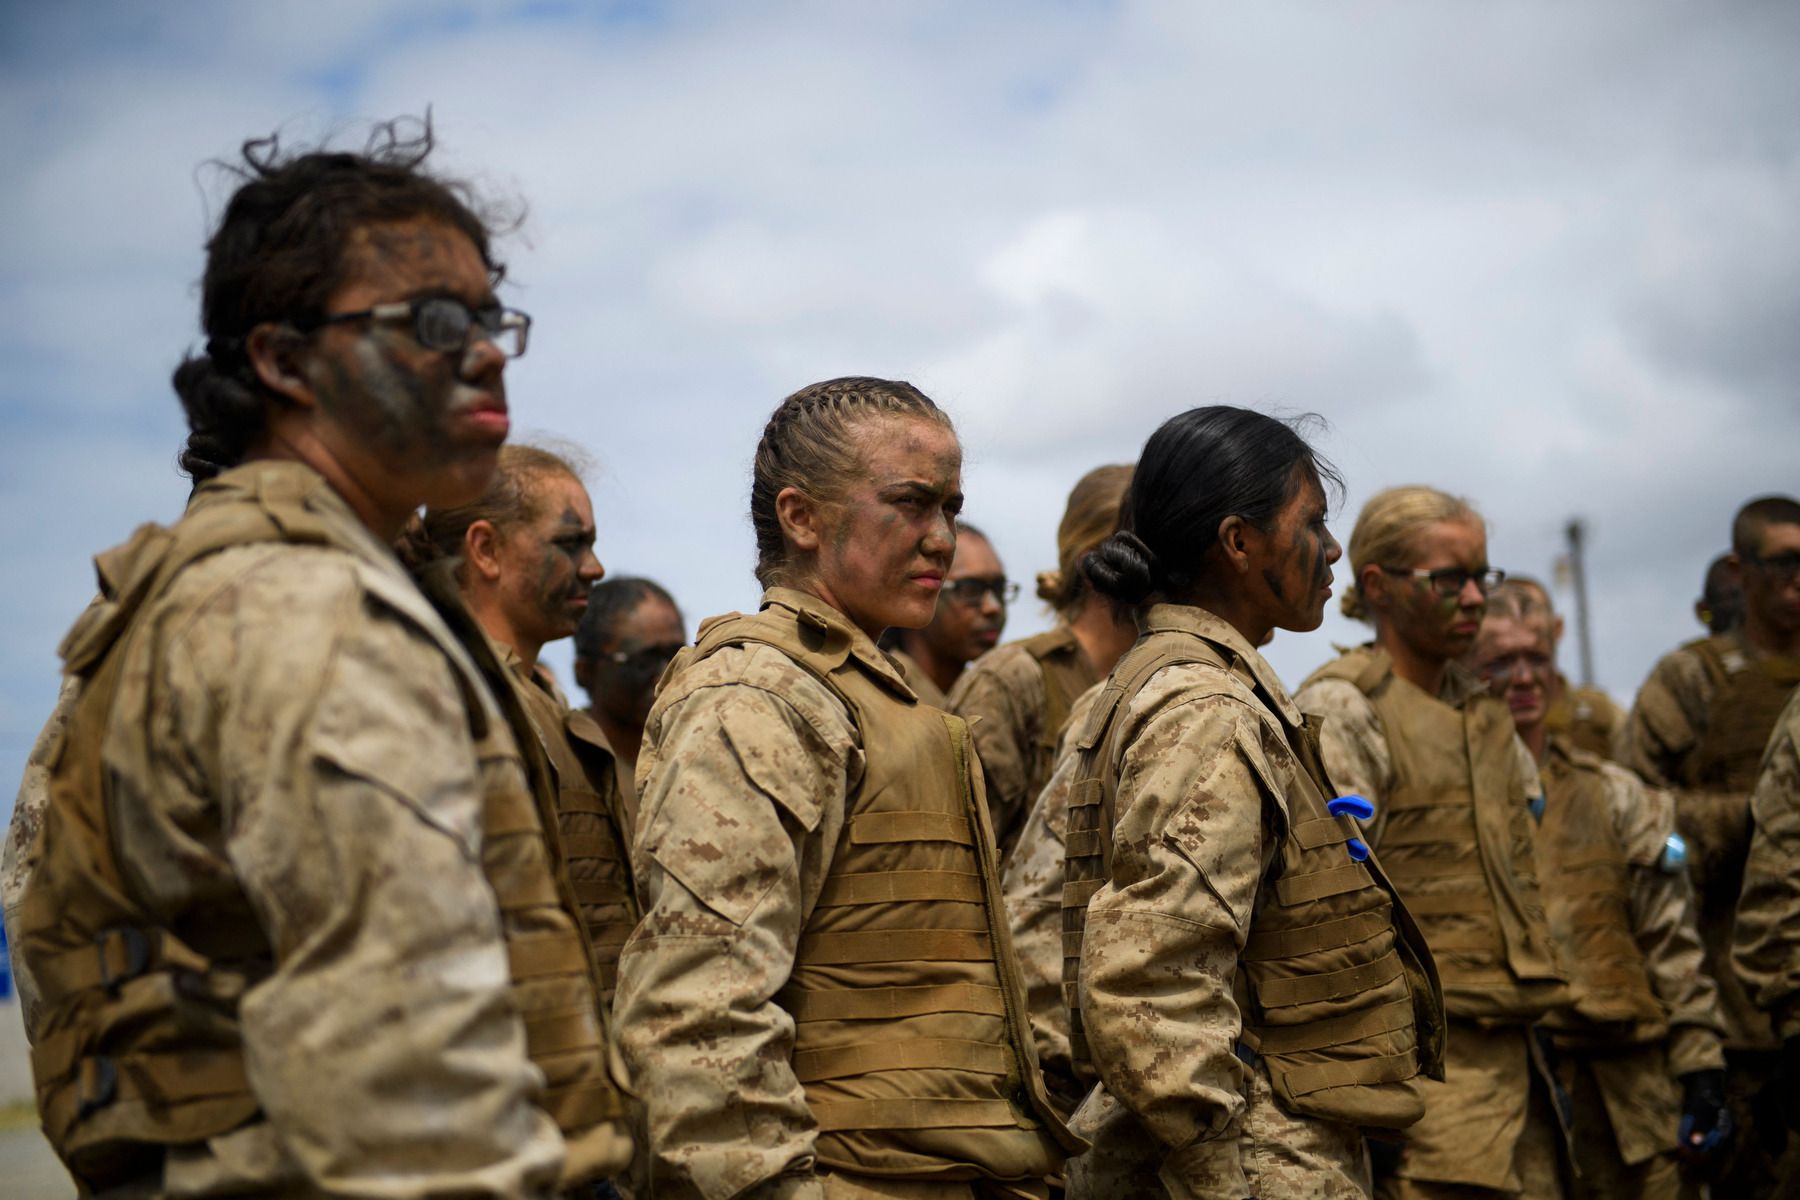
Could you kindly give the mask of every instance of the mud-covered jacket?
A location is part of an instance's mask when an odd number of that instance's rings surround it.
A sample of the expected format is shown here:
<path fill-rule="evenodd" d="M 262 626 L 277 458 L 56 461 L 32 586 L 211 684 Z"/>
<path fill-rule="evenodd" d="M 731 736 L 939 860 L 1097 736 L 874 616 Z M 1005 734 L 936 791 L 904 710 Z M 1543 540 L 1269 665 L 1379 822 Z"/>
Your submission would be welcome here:
<path fill-rule="evenodd" d="M 1738 633 L 1690 642 L 1660 660 L 1636 698 L 1621 745 L 1624 763 L 1653 784 L 1674 790 L 1677 827 L 1690 848 L 1692 875 L 1700 906 L 1699 926 L 1707 949 L 1706 969 L 1718 980 L 1729 1048 L 1772 1049 L 1779 1043 L 1766 1019 L 1739 984 L 1730 963 L 1733 928 L 1751 836 L 1750 793 L 1772 731 L 1800 676 L 1800 660 L 1756 656 Z"/>
<path fill-rule="evenodd" d="M 1004 864 L 1009 861 L 1030 807 L 1050 777 L 1059 737 L 1075 699 L 1100 679 L 1070 627 L 1060 624 L 1056 628 L 994 649 L 971 663 L 952 688 L 945 708 L 967 722 L 983 768 L 987 799 Z"/>
<path fill-rule="evenodd" d="M 646 725 L 635 862 L 644 915 L 623 951 L 616 1013 L 633 1082 L 648 1108 L 652 1179 L 658 1195 L 722 1200 L 784 1176 L 802 1195 L 816 1192 L 813 1165 L 859 1174 L 987 1181 L 987 1188 L 1040 1197 L 1068 1151 L 1079 1149 L 1043 1095 L 1001 899 L 990 831 L 964 723 L 916 700 L 887 656 L 837 611 L 805 593 L 772 588 L 759 614 L 715 618 L 671 665 Z"/>
<path fill-rule="evenodd" d="M 47 811 L 19 909 L 20 947 L 41 994 L 32 1065 L 46 1134 L 78 1179 L 95 1190 L 158 1177 L 168 1195 L 228 1190 L 259 1195 L 307 1185 L 331 1193 L 409 1177 L 416 1190 L 519 1197 L 614 1171 L 630 1156 L 585 944 L 546 824 L 554 815 L 495 695 L 466 611 L 436 609 L 317 473 L 296 463 L 257 462 L 202 485 L 183 519 L 169 530 L 149 526 L 99 561 L 103 596 L 64 641 L 65 669 L 83 682 L 49 778 Z"/>
<path fill-rule="evenodd" d="M 1782 713 L 1769 742 L 1751 800 L 1754 828 L 1737 915 L 1733 959 L 1737 980 L 1752 1002 L 1772 1019 L 1775 1036 L 1784 1039 L 1800 1035 L 1800 696 L 1797 692 Z"/>
<path fill-rule="evenodd" d="M 1366 647 L 1351 649 L 1313 673 L 1297 697 L 1303 710 L 1319 713 L 1308 695 L 1329 682 L 1348 683 L 1368 702 L 1379 725 L 1391 775 L 1378 794 L 1368 796 L 1376 811 L 1367 833 L 1382 854 L 1382 864 L 1423 931 L 1438 965 L 1450 1016 L 1528 1022 L 1569 1002 L 1567 980 L 1548 931 L 1533 844 L 1533 821 L 1526 801 L 1534 790 L 1508 708 L 1477 685 L 1466 689 L 1457 706 L 1428 695 L 1395 673 L 1387 653 Z M 1331 760 L 1331 739 L 1346 736 L 1336 717 L 1325 713 L 1327 760 L 1334 777 L 1343 778 Z M 1452 662 L 1445 668 L 1459 679 L 1468 674 Z"/>

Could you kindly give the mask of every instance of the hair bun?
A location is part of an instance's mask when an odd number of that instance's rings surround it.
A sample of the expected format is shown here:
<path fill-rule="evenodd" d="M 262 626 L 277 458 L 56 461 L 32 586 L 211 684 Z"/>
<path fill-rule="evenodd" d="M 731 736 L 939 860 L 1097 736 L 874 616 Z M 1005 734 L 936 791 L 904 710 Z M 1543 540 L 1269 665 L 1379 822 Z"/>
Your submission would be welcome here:
<path fill-rule="evenodd" d="M 1157 555 L 1131 530 L 1119 530 L 1105 540 L 1083 560 L 1083 569 L 1092 585 L 1103 594 L 1120 603 L 1128 605 L 1141 604 L 1156 587 L 1159 566 Z"/>
<path fill-rule="evenodd" d="M 1064 578 L 1060 569 L 1053 569 L 1039 572 L 1036 576 L 1036 595 L 1042 600 L 1054 606 L 1062 597 L 1064 586 Z"/>

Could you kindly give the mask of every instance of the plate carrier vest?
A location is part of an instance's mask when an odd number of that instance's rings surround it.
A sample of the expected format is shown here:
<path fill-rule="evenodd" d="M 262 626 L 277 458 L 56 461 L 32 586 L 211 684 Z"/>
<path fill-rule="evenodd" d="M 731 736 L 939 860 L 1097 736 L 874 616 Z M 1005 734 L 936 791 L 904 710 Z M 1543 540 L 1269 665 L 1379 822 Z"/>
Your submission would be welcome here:
<path fill-rule="evenodd" d="M 625 941 L 640 917 L 628 853 L 630 834 L 615 775 L 620 766 L 598 725 L 584 711 L 566 710 L 543 688 L 509 673 L 551 767 L 557 800 L 558 823 L 573 896 L 580 906 L 599 981 L 603 1010 L 610 1012 L 618 976 L 618 963 Z"/>
<path fill-rule="evenodd" d="M 818 1126 L 817 1155 L 823 1165 L 850 1172 L 905 1177 L 1026 1179 L 1037 1189 L 1042 1176 L 1059 1174 L 1064 1156 L 1086 1148 L 1057 1118 L 1043 1090 L 999 885 L 993 839 L 966 725 L 961 720 L 900 693 L 858 659 L 848 627 L 810 610 L 769 601 L 758 615 L 733 614 L 706 621 L 695 646 L 681 652 L 664 675 L 664 687 L 691 665 L 728 646 L 770 645 L 813 676 L 844 704 L 860 735 L 865 771 L 846 803 L 845 822 L 817 903 L 801 934 L 790 979 L 774 999 L 796 1022 L 792 1065 Z M 753 781 L 764 759 L 741 753 Z M 945 1159 L 969 1165 L 946 1172 Z"/>
<path fill-rule="evenodd" d="M 1755 787 L 1766 746 L 1786 704 L 1800 680 L 1800 660 L 1775 656 L 1752 661 L 1735 638 L 1717 636 L 1688 644 L 1701 661 L 1715 689 L 1706 725 L 1682 763 L 1682 785 L 1697 791 L 1748 793 Z M 1706 949 L 1704 967 L 1718 982 L 1720 1006 L 1727 1028 L 1727 1047 L 1770 1050 L 1780 1047 L 1767 1014 L 1756 1008 L 1731 965 L 1730 954 L 1749 841 L 1747 829 L 1738 852 L 1713 863 L 1705 879 L 1696 879 L 1699 929 Z"/>
<path fill-rule="evenodd" d="M 1586 1049 L 1658 1043 L 1668 1034 L 1667 1010 L 1652 989 L 1632 921 L 1629 866 L 1614 826 L 1600 757 L 1555 739 L 1540 771 L 1546 794 L 1545 812 L 1537 834 L 1536 855 L 1543 878 L 1547 918 L 1551 931 L 1565 949 L 1575 998 L 1573 1005 L 1550 1014 L 1546 1021 L 1563 1044 Z"/>
<path fill-rule="evenodd" d="M 146 524 L 129 543 L 97 559 L 107 603 L 93 607 L 62 644 L 65 670 L 86 680 L 51 775 L 39 861 L 21 900 L 20 947 L 42 991 L 42 1014 L 32 1053 L 37 1105 L 47 1139 L 86 1191 L 102 1190 L 159 1173 L 163 1147 L 216 1137 L 260 1117 L 260 1107 L 246 1076 L 236 1010 L 241 995 L 273 970 L 273 954 L 244 896 L 161 921 L 137 896 L 114 851 L 112 799 L 100 756 L 127 646 L 141 626 L 137 619 L 190 563 L 230 547 L 269 541 L 335 545 L 331 528 L 304 503 L 321 480 L 296 488 L 296 474 L 262 472 L 252 465 L 203 484 L 184 518 L 169 529 Z M 527 790 L 519 766 L 521 749 L 529 772 L 536 744 L 521 744 L 488 717 L 479 685 L 452 656 L 485 786 L 483 866 L 500 904 L 512 974 L 514 1003 L 524 1021 L 529 1055 L 549 1081 L 538 1101 L 571 1142 L 625 1114 L 613 1079 L 586 946 L 555 843 L 545 837 L 548 795 Z M 474 621 L 458 606 L 462 626 L 451 624 L 479 663 L 486 642 L 466 636 Z M 592 1163 L 601 1175 L 625 1163 Z"/>
<path fill-rule="evenodd" d="M 1419 923 L 1436 958 L 1449 1016 L 1529 1022 L 1572 1001 L 1549 931 L 1535 861 L 1533 821 L 1524 798 L 1507 794 L 1518 751 L 1512 717 L 1504 702 L 1483 693 L 1472 696 L 1459 711 L 1395 675 L 1387 652 L 1361 646 L 1320 668 L 1306 682 L 1333 677 L 1351 682 L 1369 698 L 1382 724 L 1395 773 L 1380 844 L 1385 870 Z"/>
<path fill-rule="evenodd" d="M 1417 1122 L 1425 1110 L 1417 1075 L 1443 1078 L 1444 1027 L 1441 995 L 1430 952 L 1373 855 L 1356 861 L 1346 845 L 1361 833 L 1350 817 L 1330 814 L 1325 796 L 1333 794 L 1319 754 L 1315 724 L 1308 717 L 1300 728 L 1287 730 L 1286 745 L 1303 769 L 1285 796 L 1289 824 L 1271 872 L 1276 900 L 1256 908 L 1241 959 L 1239 1001 L 1244 1017 L 1240 1056 L 1261 1055 L 1280 1105 L 1290 1112 L 1372 1128 L 1400 1129 Z M 1110 880 L 1124 718 L 1136 694 L 1163 668 L 1178 664 L 1202 664 L 1220 673 L 1213 693 L 1251 702 L 1270 716 L 1279 712 L 1232 647 L 1210 641 L 1177 616 L 1153 613 L 1144 635 L 1119 663 L 1089 714 L 1076 746 L 1080 757 L 1068 812 L 1064 894 L 1064 993 L 1070 1016 L 1071 1053 L 1078 1073 L 1093 1078 L 1093 1064 L 1080 1010 L 1080 965 L 1088 902 Z M 1264 722 L 1265 738 L 1278 737 Z"/>

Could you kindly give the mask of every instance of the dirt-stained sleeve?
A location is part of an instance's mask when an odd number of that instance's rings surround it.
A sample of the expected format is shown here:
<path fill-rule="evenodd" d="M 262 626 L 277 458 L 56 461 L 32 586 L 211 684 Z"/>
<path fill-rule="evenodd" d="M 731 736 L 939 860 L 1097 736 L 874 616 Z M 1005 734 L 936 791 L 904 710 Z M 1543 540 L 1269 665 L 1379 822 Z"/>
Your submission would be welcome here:
<path fill-rule="evenodd" d="M 1714 980 L 1702 968 L 1703 951 L 1692 887 L 1685 870 L 1663 870 L 1664 848 L 1674 828 L 1674 802 L 1668 791 L 1648 787 L 1634 774 L 1610 762 L 1602 764 L 1607 800 L 1616 834 L 1626 854 L 1634 930 L 1653 990 L 1670 1012 L 1669 1061 L 1672 1075 L 1724 1066 L 1721 1038 L 1725 1031 Z"/>
<path fill-rule="evenodd" d="M 1370 844 L 1378 847 L 1385 824 L 1385 804 L 1393 786 L 1394 768 L 1381 721 L 1368 697 L 1350 681 L 1325 677 L 1302 688 L 1294 697 L 1295 705 L 1308 714 L 1321 719 L 1320 737 L 1321 753 L 1327 774 L 1339 795 L 1361 795 L 1375 807 L 1374 818 L 1364 823 Z"/>
<path fill-rule="evenodd" d="M 1695 745 L 1704 726 L 1712 689 L 1697 653 L 1682 648 L 1660 659 L 1637 695 L 1616 747 L 1618 760 L 1654 786 L 1671 788 L 1680 784 L 1682 760 Z"/>
<path fill-rule="evenodd" d="M 976 661 L 957 681 L 946 702 L 946 710 L 966 720 L 984 772 L 987 801 L 997 846 L 1007 854 L 1015 842 L 1032 801 L 1030 781 L 1038 749 L 1045 699 L 1041 671 L 1028 653 L 1005 646 Z"/>
<path fill-rule="evenodd" d="M 0 858 L 0 898 L 9 948 L 21 945 L 15 925 L 26 884 L 36 864 L 37 840 L 49 801 L 50 766 L 60 751 L 67 725 L 81 692 L 80 680 L 65 676 L 55 707 L 29 753 Z M 22 956 L 14 954 L 11 967 L 27 1038 L 32 1040 L 38 1016 L 39 992 Z"/>
<path fill-rule="evenodd" d="M 1112 879 L 1090 902 L 1082 953 L 1082 1013 L 1101 1078 L 1168 1151 L 1168 1168 L 1180 1171 L 1185 1191 L 1204 1200 L 1236 1200 L 1249 1194 L 1238 1155 L 1246 1074 L 1233 1049 L 1242 1033 L 1242 1015 L 1233 997 L 1233 979 L 1274 843 L 1264 832 L 1270 802 L 1241 746 L 1261 744 L 1258 718 L 1244 702 L 1221 695 L 1181 698 L 1180 684 L 1205 669 L 1180 665 L 1166 668 L 1132 701 L 1120 774 Z"/>
<path fill-rule="evenodd" d="M 1754 829 L 1736 921 L 1733 966 L 1756 1006 L 1772 1014 L 1778 1036 L 1785 1038 L 1800 1034 L 1800 694 L 1798 690 L 1786 707 L 1771 738 L 1751 801 Z"/>
<path fill-rule="evenodd" d="M 282 1145 L 319 1193 L 345 1197 L 529 1197 L 554 1187 L 564 1154 L 554 1123 L 531 1102 L 543 1076 L 526 1059 L 523 1029 L 514 1011 L 498 906 L 480 865 L 482 786 L 465 701 L 442 649 L 362 588 L 353 560 L 323 548 L 265 546 L 225 552 L 179 580 L 148 671 L 126 676 L 143 702 L 117 707 L 107 740 L 122 856 L 146 893 L 177 910 L 201 909 L 220 888 L 241 887 L 273 946 L 276 969 L 244 996 L 239 1013 L 250 1081 Z M 219 587 L 237 560 L 252 565 Z M 151 746 L 145 759 L 134 758 L 132 744 Z"/>
<path fill-rule="evenodd" d="M 641 785 L 639 837 L 633 852 L 643 917 L 624 948 L 614 1015 L 634 1088 L 646 1103 L 653 1189 L 664 1200 L 728 1200 L 752 1188 L 779 1182 L 780 1194 L 821 1195 L 812 1173 L 816 1126 L 791 1065 L 795 1022 L 774 998 L 790 977 L 801 930 L 820 891 L 843 820 L 845 799 L 862 762 L 847 712 L 810 677 L 769 647 L 723 649 L 686 672 L 650 717 L 638 777 Z"/>

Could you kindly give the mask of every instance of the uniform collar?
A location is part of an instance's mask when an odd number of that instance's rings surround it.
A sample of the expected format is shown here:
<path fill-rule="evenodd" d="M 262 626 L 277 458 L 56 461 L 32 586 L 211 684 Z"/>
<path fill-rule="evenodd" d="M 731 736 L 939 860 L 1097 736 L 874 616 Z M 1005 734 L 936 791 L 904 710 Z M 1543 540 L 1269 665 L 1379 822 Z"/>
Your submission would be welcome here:
<path fill-rule="evenodd" d="M 847 657 L 852 657 L 888 685 L 909 698 L 918 698 L 891 659 L 858 627 L 841 612 L 812 594 L 785 587 L 771 587 L 764 592 L 760 609 L 781 608 L 790 611 L 799 623 L 810 626 L 827 635 L 843 639 Z"/>
<path fill-rule="evenodd" d="M 383 572 L 410 582 L 410 576 L 389 545 L 380 541 L 324 476 L 306 464 L 290 460 L 257 460 L 237 466 L 198 486 L 186 507 L 190 514 L 218 504 L 229 503 L 252 497 L 262 500 L 271 517 L 279 521 L 296 508 L 319 524 L 329 541 Z"/>
<path fill-rule="evenodd" d="M 1228 652 L 1226 656 L 1232 671 L 1273 701 L 1283 720 L 1292 727 L 1303 726 L 1304 720 L 1278 676 L 1260 654 L 1234 626 L 1201 607 L 1161 603 L 1152 605 L 1140 620 L 1140 628 L 1146 634 L 1169 631 L 1186 633 L 1203 639 Z"/>
<path fill-rule="evenodd" d="M 1446 662 L 1444 677 L 1438 698 L 1443 703 L 1453 708 L 1462 709 L 1474 696 L 1490 694 L 1488 686 L 1480 677 L 1457 661 L 1451 660 Z"/>

